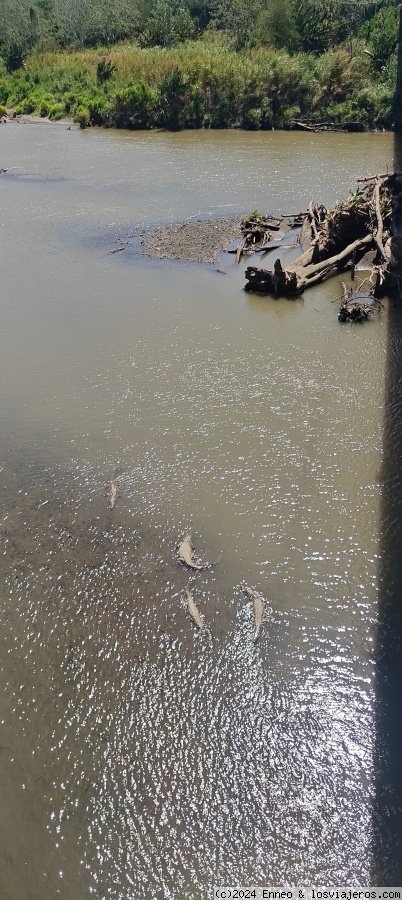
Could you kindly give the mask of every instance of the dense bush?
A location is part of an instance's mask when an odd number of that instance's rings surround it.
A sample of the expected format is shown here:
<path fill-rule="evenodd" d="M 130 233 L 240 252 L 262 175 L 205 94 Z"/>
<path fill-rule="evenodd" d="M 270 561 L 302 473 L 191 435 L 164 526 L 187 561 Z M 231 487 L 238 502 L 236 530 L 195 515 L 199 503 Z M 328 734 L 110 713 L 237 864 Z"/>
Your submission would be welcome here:
<path fill-rule="evenodd" d="M 49 118 L 56 121 L 62 119 L 65 115 L 65 108 L 63 103 L 57 103 L 50 106 L 48 113 Z"/>
<path fill-rule="evenodd" d="M 0 81 L 0 103 L 4 105 L 7 101 L 9 96 L 10 91 L 8 86 L 4 81 Z"/>
<path fill-rule="evenodd" d="M 34 112 L 35 108 L 35 104 L 34 99 L 30 97 L 21 101 L 16 107 L 15 111 L 17 115 L 24 114 L 30 114 Z"/>
<path fill-rule="evenodd" d="M 138 82 L 117 93 L 114 100 L 114 104 L 110 116 L 110 122 L 117 127 L 123 128 L 144 129 L 152 127 L 155 123 L 155 114 L 158 96 L 156 92 L 143 82 Z"/>
<path fill-rule="evenodd" d="M 179 130 L 184 124 L 186 100 L 187 98 L 187 86 L 181 70 L 177 66 L 172 73 L 164 76 L 161 81 L 159 95 L 160 121 L 162 125 L 173 131 Z"/>
<path fill-rule="evenodd" d="M 23 65 L 26 53 L 26 50 L 22 44 L 14 41 L 7 45 L 6 46 L 3 56 L 7 73 L 11 73 L 21 68 Z"/>
<path fill-rule="evenodd" d="M 329 120 L 352 127 L 392 127 L 396 78 L 396 52 L 389 54 L 379 72 L 374 52 L 377 18 L 373 15 L 354 37 L 352 53 L 348 41 L 315 54 L 253 43 L 248 49 L 236 52 L 226 33 L 210 33 L 195 41 L 186 41 L 171 47 L 142 47 L 136 42 L 107 49 L 62 52 L 31 50 L 22 67 L 8 73 L 0 68 L 0 102 L 7 107 L 54 118 L 69 114 L 83 127 L 98 125 L 137 129 L 163 127 L 170 129 L 207 127 L 216 128 L 239 127 L 249 129 L 292 128 L 296 118 L 317 121 Z M 262 23 L 257 13 L 254 24 L 254 36 Z M 275 40 L 280 42 L 278 22 Z M 387 48 L 394 46 L 395 33 L 393 37 Z M 287 9 L 293 0 L 285 0 Z"/>
<path fill-rule="evenodd" d="M 41 117 L 47 117 L 49 113 L 50 107 L 50 103 L 44 99 L 43 98 L 40 102 L 39 108 L 38 112 Z"/>
<path fill-rule="evenodd" d="M 91 123 L 89 110 L 85 106 L 81 105 L 77 107 L 75 114 L 74 119 L 79 124 L 81 128 L 87 128 Z"/>
<path fill-rule="evenodd" d="M 97 83 L 99 86 L 104 84 L 112 77 L 116 70 L 116 66 L 109 60 L 100 60 L 97 66 L 96 77 Z"/>
<path fill-rule="evenodd" d="M 399 10 L 393 6 L 389 6 L 378 11 L 373 18 L 366 22 L 360 30 L 360 36 L 366 40 L 372 56 L 374 66 L 378 72 L 386 65 L 397 45 L 398 37 L 398 28 Z"/>

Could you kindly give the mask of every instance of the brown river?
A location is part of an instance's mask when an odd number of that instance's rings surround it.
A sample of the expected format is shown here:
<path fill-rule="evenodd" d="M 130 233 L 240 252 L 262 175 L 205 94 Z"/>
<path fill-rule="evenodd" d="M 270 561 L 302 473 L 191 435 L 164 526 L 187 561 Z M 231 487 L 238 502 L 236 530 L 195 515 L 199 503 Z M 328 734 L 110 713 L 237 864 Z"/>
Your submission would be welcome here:
<path fill-rule="evenodd" d="M 139 232 L 195 216 L 239 216 L 256 208 L 274 215 L 304 210 L 311 198 L 330 206 L 354 188 L 356 177 L 394 168 L 395 150 L 393 135 L 213 132 L 133 133 L 10 123 L 0 127 L 1 256 L 0 617 L 0 900 L 209 900 L 216 885 L 401 885 L 402 813 L 399 755 L 402 712 L 399 646 L 402 525 L 402 313 L 390 302 L 365 326 L 338 324 L 339 278 L 330 279 L 293 302 L 244 294 L 244 265 L 225 252 L 209 265 L 144 257 L 139 248 Z M 190 529 L 197 557 L 215 564 L 192 575 L 177 563 L 177 543 Z M 254 641 L 253 608 L 245 584 L 264 596 L 265 613 L 259 639 Z M 189 584 L 206 627 L 199 631 L 187 612 L 185 587 Z M 115 471 L 120 493 L 112 511 L 104 494 Z"/>

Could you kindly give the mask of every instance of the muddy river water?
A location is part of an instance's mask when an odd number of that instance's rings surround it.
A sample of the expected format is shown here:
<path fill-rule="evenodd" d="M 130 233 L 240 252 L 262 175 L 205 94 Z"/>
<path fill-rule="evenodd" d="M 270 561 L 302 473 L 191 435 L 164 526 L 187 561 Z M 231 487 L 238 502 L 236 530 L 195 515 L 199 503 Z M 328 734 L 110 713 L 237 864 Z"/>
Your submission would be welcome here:
<path fill-rule="evenodd" d="M 274 214 L 303 211 L 311 197 L 329 206 L 355 186 L 355 177 L 394 168 L 394 136 L 235 132 L 133 133 L 11 123 L 0 127 L 0 165 L 8 170 L 0 179 L 1 241 L 0 632 L 0 896 L 6 900 L 85 900 L 208 900 L 215 884 L 328 885 L 401 884 L 401 805 L 393 754 L 398 740 L 399 666 L 387 644 L 400 614 L 392 605 L 400 584 L 401 314 L 389 303 L 364 327 L 337 323 L 340 283 L 336 277 L 293 302 L 244 294 L 244 266 L 224 252 L 210 265 L 149 258 L 140 254 L 139 232 L 194 216 L 239 216 L 255 208 Z M 175 545 L 190 529 L 197 556 L 217 564 L 192 576 L 177 564 Z M 264 595 L 265 616 L 258 642 L 254 642 L 253 611 L 244 584 Z M 186 612 L 185 589 L 189 582 L 206 627 L 200 632 Z M 111 511 L 104 491 L 115 469 L 120 493 Z"/>

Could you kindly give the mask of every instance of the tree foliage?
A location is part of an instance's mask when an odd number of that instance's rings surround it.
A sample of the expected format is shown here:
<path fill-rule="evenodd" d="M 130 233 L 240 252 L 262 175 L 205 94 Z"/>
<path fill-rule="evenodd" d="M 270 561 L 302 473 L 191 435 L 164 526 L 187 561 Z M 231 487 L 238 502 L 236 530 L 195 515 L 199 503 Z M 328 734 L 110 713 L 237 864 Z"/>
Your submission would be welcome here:
<path fill-rule="evenodd" d="M 144 28 L 139 38 L 140 45 L 144 47 L 151 47 L 156 46 L 169 47 L 195 37 L 196 27 L 188 9 L 178 0 L 157 0 L 148 17 Z"/>
<path fill-rule="evenodd" d="M 12 44 L 19 45 L 25 53 L 36 47 L 47 49 L 79 47 L 110 46 L 123 39 L 136 38 L 143 47 L 159 46 L 170 47 L 200 35 L 207 30 L 223 32 L 238 50 L 257 44 L 284 47 L 294 52 L 300 47 L 307 52 L 322 53 L 355 35 L 363 28 L 363 37 L 373 46 L 373 52 L 381 66 L 392 44 L 397 8 L 396 0 L 128 0 L 127 0 L 2 0 L 2 14 L 0 20 L 0 49 L 3 55 Z M 381 31 L 385 31 L 384 41 L 381 40 Z"/>
<path fill-rule="evenodd" d="M 300 34 L 296 23 L 294 9 L 291 0 L 271 0 L 260 12 L 258 16 L 252 33 L 253 39 L 253 43 L 274 47 L 278 49 L 284 48 L 293 51 L 297 49 L 301 42 Z"/>
<path fill-rule="evenodd" d="M 391 55 L 396 48 L 398 41 L 398 21 L 399 17 L 397 7 L 389 6 L 379 10 L 373 17 L 364 24 L 360 31 L 361 36 L 367 40 L 373 59 L 375 67 L 379 71 L 386 65 Z"/>
<path fill-rule="evenodd" d="M 25 55 L 25 50 L 23 45 L 15 41 L 11 41 L 5 49 L 4 58 L 5 67 L 7 72 L 11 73 L 17 70 L 23 66 Z"/>
<path fill-rule="evenodd" d="M 302 46 L 305 51 L 322 52 L 348 39 L 351 35 L 355 34 L 364 21 L 374 15 L 379 8 L 388 4 L 389 0 L 378 1 L 372 0 L 298 0 L 293 0 L 295 21 L 302 38 Z"/>

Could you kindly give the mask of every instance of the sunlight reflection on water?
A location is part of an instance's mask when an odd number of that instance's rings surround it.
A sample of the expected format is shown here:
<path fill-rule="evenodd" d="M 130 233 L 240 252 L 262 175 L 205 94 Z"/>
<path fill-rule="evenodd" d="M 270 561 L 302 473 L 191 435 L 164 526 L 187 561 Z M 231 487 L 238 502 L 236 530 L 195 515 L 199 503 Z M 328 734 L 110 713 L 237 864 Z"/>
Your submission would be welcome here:
<path fill-rule="evenodd" d="M 136 252 L 109 257 L 106 250 L 140 224 L 182 219 L 194 212 L 245 211 L 252 196 L 271 213 L 305 205 L 313 193 L 329 205 L 366 166 L 370 172 L 390 150 L 389 136 L 316 136 L 314 173 L 311 168 L 312 139 L 286 134 L 227 134 L 145 135 L 68 132 L 24 129 L 18 139 L 10 126 L 5 148 L 21 176 L 0 182 L 8 223 L 4 287 L 2 487 L 3 505 L 1 532 L 4 591 L 1 603 L 4 689 L 0 709 L 4 732 L 5 820 L 16 823 L 3 840 L 11 854 L 4 869 L 6 890 L 38 900 L 54 894 L 119 898 L 205 898 L 211 882 L 298 884 L 370 883 L 374 728 L 373 643 L 376 619 L 383 381 L 386 310 L 364 329 L 341 327 L 336 320 L 337 279 L 293 304 L 244 295 L 242 267 L 222 256 L 222 277 L 212 268 L 145 260 Z M 185 591 L 190 575 L 177 564 L 175 545 L 190 528 L 197 556 L 217 564 L 189 580 L 206 628 L 199 633 L 186 612 Z M 255 587 L 264 597 L 266 613 L 259 640 L 254 644 L 253 612 L 243 585 Z M 115 468 L 120 492 L 114 511 L 108 510 L 105 490 Z M 25 865 L 17 880 L 12 860 L 17 847 Z M 44 181 L 37 175 L 54 171 L 56 158 L 60 180 Z M 35 838 L 36 853 L 24 844 L 23 833 Z"/>

